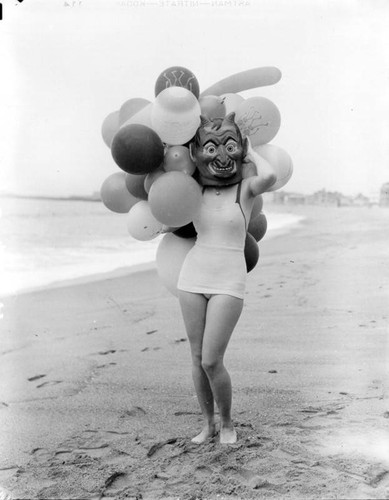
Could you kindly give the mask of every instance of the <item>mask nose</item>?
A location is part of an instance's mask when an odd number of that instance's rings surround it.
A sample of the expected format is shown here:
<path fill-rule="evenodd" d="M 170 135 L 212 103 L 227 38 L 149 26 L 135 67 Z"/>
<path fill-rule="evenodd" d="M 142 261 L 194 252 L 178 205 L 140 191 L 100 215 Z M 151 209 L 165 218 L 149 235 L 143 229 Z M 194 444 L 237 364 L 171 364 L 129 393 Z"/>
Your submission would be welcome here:
<path fill-rule="evenodd" d="M 228 159 L 228 157 L 226 153 L 225 149 L 223 145 L 220 145 L 218 149 L 219 159 L 220 162 L 222 163 L 226 163 Z"/>

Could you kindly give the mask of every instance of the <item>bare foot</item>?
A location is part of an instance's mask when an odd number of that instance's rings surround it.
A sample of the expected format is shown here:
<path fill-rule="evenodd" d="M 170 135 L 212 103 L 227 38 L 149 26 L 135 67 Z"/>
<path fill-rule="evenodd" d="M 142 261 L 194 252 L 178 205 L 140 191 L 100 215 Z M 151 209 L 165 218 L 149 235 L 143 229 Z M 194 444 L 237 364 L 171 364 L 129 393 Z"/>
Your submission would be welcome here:
<path fill-rule="evenodd" d="M 223 444 L 233 444 L 237 442 L 237 434 L 234 428 L 235 427 L 222 427 L 220 430 L 220 443 Z"/>
<path fill-rule="evenodd" d="M 192 442 L 196 444 L 200 444 L 204 443 L 207 439 L 214 437 L 216 433 L 216 428 L 214 424 L 212 425 L 206 425 L 200 433 L 191 440 Z"/>

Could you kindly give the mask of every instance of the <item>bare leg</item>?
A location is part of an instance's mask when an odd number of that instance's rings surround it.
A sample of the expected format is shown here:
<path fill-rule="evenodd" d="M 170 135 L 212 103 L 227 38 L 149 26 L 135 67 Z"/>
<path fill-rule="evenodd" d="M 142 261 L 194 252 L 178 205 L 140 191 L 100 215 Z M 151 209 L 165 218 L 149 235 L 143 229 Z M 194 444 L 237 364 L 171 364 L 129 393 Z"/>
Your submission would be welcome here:
<path fill-rule="evenodd" d="M 198 400 L 206 422 L 204 427 L 200 434 L 194 437 L 192 441 L 199 444 L 215 434 L 214 405 L 214 401 L 212 392 L 208 378 L 201 365 L 203 340 L 205 324 L 206 313 L 208 301 L 203 295 L 180 291 L 179 298 L 184 321 L 191 349 L 192 361 L 192 376 Z"/>
<path fill-rule="evenodd" d="M 209 301 L 207 309 L 205 327 L 202 349 L 202 366 L 207 375 L 220 412 L 221 423 L 220 436 L 220 442 L 225 444 L 236 442 L 237 438 L 231 419 L 231 406 L 232 398 L 231 379 L 224 365 L 223 360 L 226 349 L 232 333 L 240 316 L 243 305 L 243 300 L 227 295 L 213 295 Z"/>

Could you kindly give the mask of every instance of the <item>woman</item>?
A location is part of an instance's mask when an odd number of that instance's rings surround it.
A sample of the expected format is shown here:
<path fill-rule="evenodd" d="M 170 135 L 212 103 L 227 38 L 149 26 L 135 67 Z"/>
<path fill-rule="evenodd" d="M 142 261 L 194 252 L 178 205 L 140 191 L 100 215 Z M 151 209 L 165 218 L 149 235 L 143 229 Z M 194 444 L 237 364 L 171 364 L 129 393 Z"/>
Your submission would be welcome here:
<path fill-rule="evenodd" d="M 193 380 L 198 399 L 206 423 L 201 432 L 191 440 L 196 443 L 201 443 L 216 434 L 214 411 L 215 400 L 220 412 L 220 442 L 224 444 L 236 443 L 237 437 L 231 418 L 232 389 L 230 377 L 223 363 L 223 359 L 229 340 L 242 311 L 247 271 L 244 254 L 245 238 L 255 197 L 264 192 L 275 182 L 276 178 L 269 164 L 252 150 L 247 139 L 243 140 L 238 127 L 234 121 L 235 114 L 231 113 L 224 119 L 209 120 L 201 117 L 201 124 L 191 145 L 191 156 L 197 167 L 198 180 L 203 187 L 202 207 L 193 222 L 197 233 L 196 243 L 187 256 L 182 268 L 178 283 L 180 305 L 191 349 Z M 259 175 L 243 178 L 243 167 L 254 163 Z"/>

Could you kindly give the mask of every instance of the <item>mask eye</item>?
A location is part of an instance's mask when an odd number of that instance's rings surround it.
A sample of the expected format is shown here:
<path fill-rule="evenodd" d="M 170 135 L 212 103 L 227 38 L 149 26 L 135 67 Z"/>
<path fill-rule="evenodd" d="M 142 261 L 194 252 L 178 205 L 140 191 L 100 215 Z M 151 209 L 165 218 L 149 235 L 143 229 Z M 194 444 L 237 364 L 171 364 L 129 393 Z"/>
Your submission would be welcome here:
<path fill-rule="evenodd" d="M 217 152 L 217 149 L 215 145 L 211 144 L 210 144 L 206 146 L 205 146 L 204 150 L 206 154 L 213 155 Z"/>
<path fill-rule="evenodd" d="M 237 151 L 238 147 L 236 142 L 234 141 L 229 141 L 226 146 L 226 151 L 229 153 L 235 153 Z"/>

